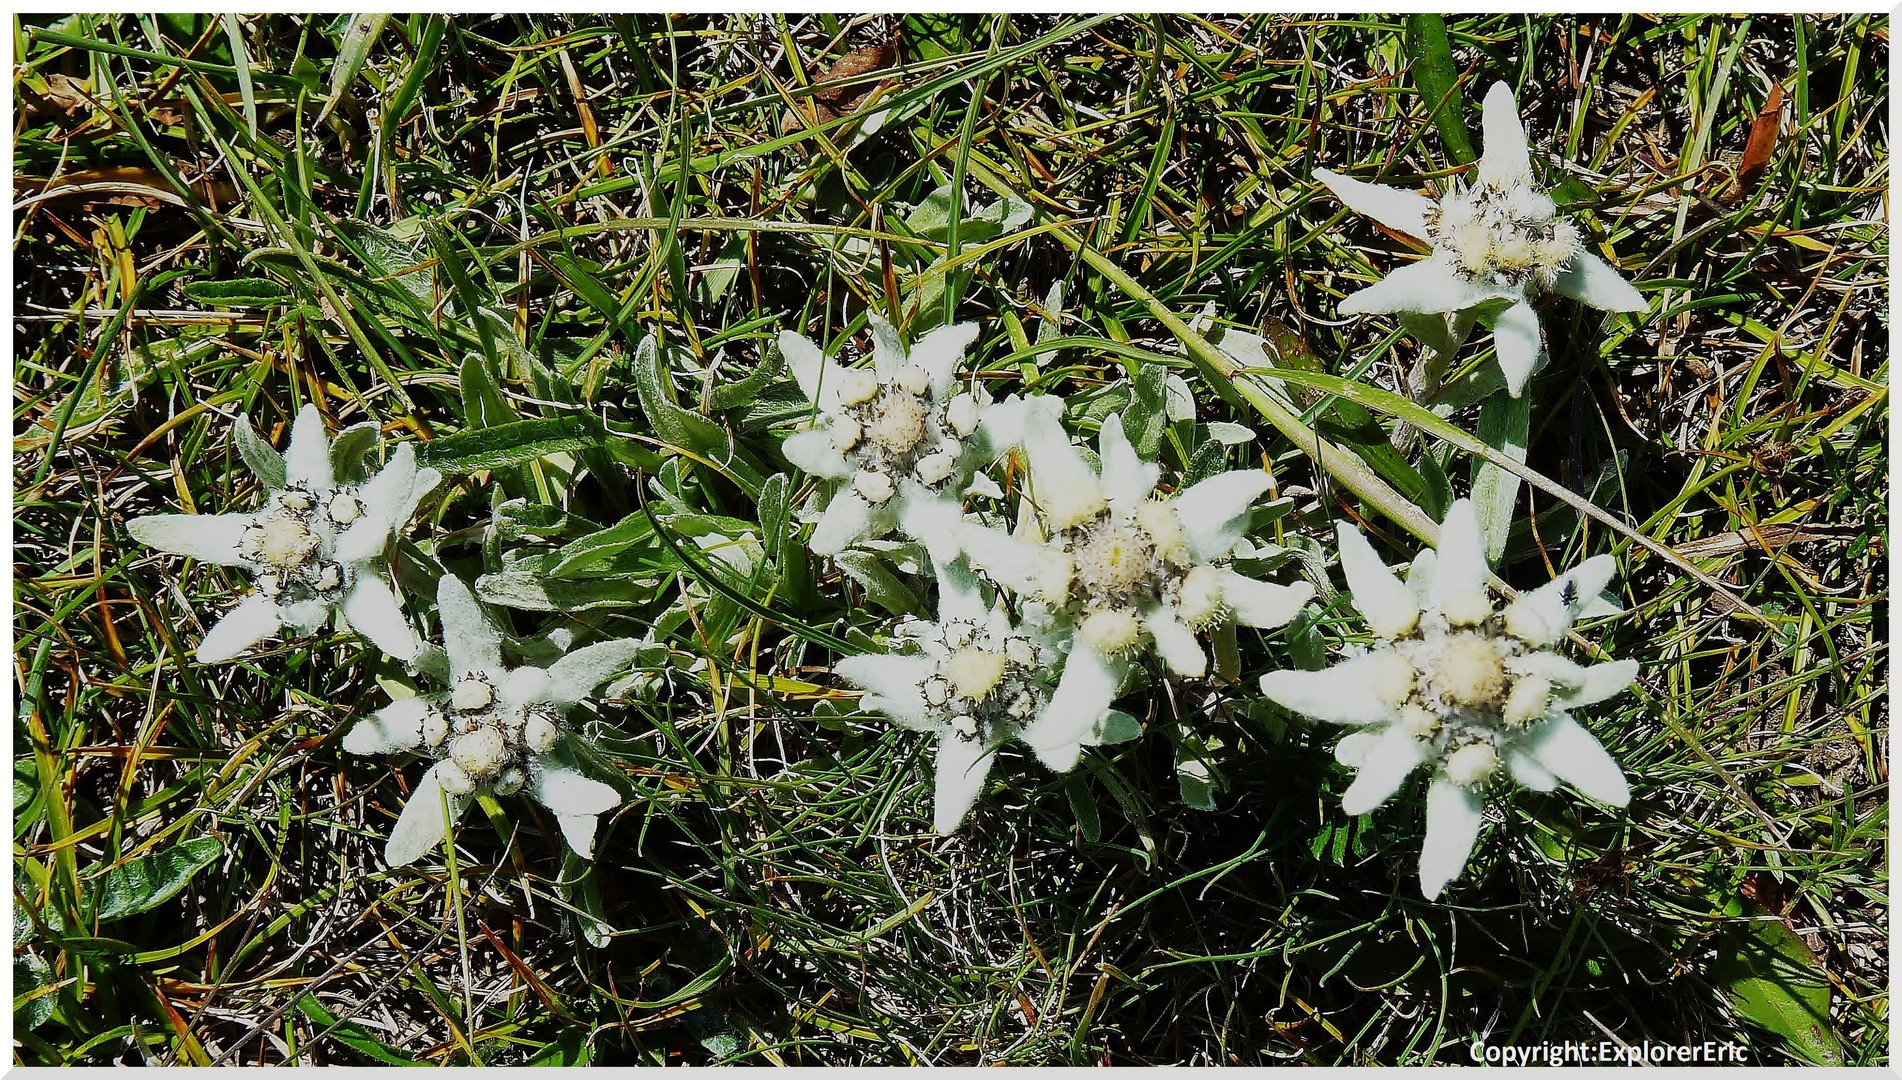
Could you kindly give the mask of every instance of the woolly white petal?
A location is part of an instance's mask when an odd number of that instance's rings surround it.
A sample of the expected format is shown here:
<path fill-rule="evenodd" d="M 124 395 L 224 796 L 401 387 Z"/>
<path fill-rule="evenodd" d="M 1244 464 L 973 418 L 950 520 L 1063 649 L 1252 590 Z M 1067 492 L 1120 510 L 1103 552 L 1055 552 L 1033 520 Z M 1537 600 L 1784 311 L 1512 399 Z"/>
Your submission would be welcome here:
<path fill-rule="evenodd" d="M 1536 310 L 1522 299 L 1497 317 L 1494 328 L 1496 356 L 1511 396 L 1518 397 L 1538 365 L 1542 349 L 1541 328 Z"/>
<path fill-rule="evenodd" d="M 1141 460 L 1125 434 L 1120 416 L 1112 413 L 1102 424 L 1099 434 L 1098 451 L 1101 462 L 1101 480 L 1109 505 L 1119 513 L 1132 512 L 1153 490 L 1160 473 L 1159 465 Z"/>
<path fill-rule="evenodd" d="M 933 400 L 945 400 L 957 368 L 965 352 L 977 337 L 979 330 L 978 323 L 962 323 L 938 327 L 930 331 L 917 341 L 910 351 L 910 361 L 927 373 Z"/>
<path fill-rule="evenodd" d="M 328 492 L 333 486 L 328 439 L 321 413 L 314 404 L 306 404 L 294 420 L 289 445 L 284 454 L 287 484 L 301 484 L 318 493 Z"/>
<path fill-rule="evenodd" d="M 1260 684 L 1263 694 L 1286 709 L 1322 721 L 1347 724 L 1364 724 L 1394 720 L 1397 715 L 1395 709 L 1377 696 L 1374 688 L 1378 681 L 1374 676 L 1377 669 L 1389 662 L 1386 656 L 1377 653 L 1346 660 L 1322 671 L 1290 670 L 1270 671 L 1261 677 Z"/>
<path fill-rule="evenodd" d="M 896 506 L 899 528 L 908 536 L 924 544 L 933 563 L 947 563 L 957 558 L 960 552 L 958 541 L 958 525 L 962 517 L 962 506 L 958 501 L 926 487 L 917 481 L 907 479 L 901 483 Z"/>
<path fill-rule="evenodd" d="M 1443 611 L 1449 598 L 1459 600 L 1476 592 L 1484 598 L 1488 573 L 1477 513 L 1470 499 L 1460 499 L 1453 503 L 1441 525 L 1432 585 L 1432 606 Z"/>
<path fill-rule="evenodd" d="M 907 353 L 900 336 L 891 323 L 876 313 L 868 313 L 868 319 L 872 331 L 874 347 L 874 370 L 879 382 L 890 381 L 906 362 Z"/>
<path fill-rule="evenodd" d="M 814 553 L 823 556 L 833 556 L 873 533 L 872 508 L 862 497 L 849 490 L 842 490 L 834 496 L 813 531 L 809 546 Z"/>
<path fill-rule="evenodd" d="M 1555 789 L 1559 779 L 1529 754 L 1515 749 L 1507 758 L 1508 767 L 1515 781 L 1529 789 L 1541 792 L 1549 792 Z"/>
<path fill-rule="evenodd" d="M 1506 630 L 1535 645 L 1548 645 L 1559 641 L 1578 618 L 1620 613 L 1622 608 L 1602 600 L 1601 594 L 1616 572 L 1615 559 L 1609 555 L 1599 555 L 1589 559 L 1537 589 L 1523 594 L 1506 609 Z"/>
<path fill-rule="evenodd" d="M 1358 775 L 1342 797 L 1342 810 L 1349 815 L 1366 814 L 1383 804 L 1395 793 L 1410 774 L 1425 759 L 1427 746 L 1395 724 L 1380 735 L 1378 742 L 1362 751 Z"/>
<path fill-rule="evenodd" d="M 1143 623 L 1155 641 L 1156 650 L 1172 672 L 1186 678 L 1199 678 L 1206 674 L 1208 661 L 1207 653 L 1193 631 L 1178 618 L 1176 613 L 1167 603 L 1157 606 L 1143 615 Z"/>
<path fill-rule="evenodd" d="M 1616 312 L 1640 312 L 1648 310 L 1648 300 L 1607 262 L 1582 249 L 1575 253 L 1554 282 L 1554 289 L 1559 293 L 1598 309 Z"/>
<path fill-rule="evenodd" d="M 781 452 L 794 466 L 809 474 L 822 477 L 838 479 L 853 476 L 853 466 L 835 444 L 832 432 L 826 429 L 809 429 L 789 435 L 781 444 Z"/>
<path fill-rule="evenodd" d="M 1629 802 L 1629 787 L 1622 769 L 1593 735 L 1565 713 L 1559 712 L 1527 734 L 1524 746 L 1527 752 L 1550 771 L 1589 797 L 1613 807 L 1623 807 Z"/>
<path fill-rule="evenodd" d="M 1336 745 L 1333 755 L 1340 764 L 1356 769 L 1362 767 L 1375 746 L 1381 742 L 1386 729 L 1363 728 L 1351 732 L 1342 737 Z"/>
<path fill-rule="evenodd" d="M 1483 816 L 1481 793 L 1444 779 L 1435 779 L 1429 787 L 1427 795 L 1427 829 L 1419 864 L 1419 878 L 1423 894 L 1428 900 L 1436 899 L 1444 889 L 1463 869 L 1477 839 Z"/>
<path fill-rule="evenodd" d="M 386 847 L 385 862 L 393 868 L 408 865 L 442 842 L 452 821 L 459 819 L 468 796 L 448 795 L 439 784 L 438 771 L 443 765 L 438 763 L 425 772 L 413 790 L 392 831 Z M 444 799 L 447 803 L 448 818 L 444 816 Z"/>
<path fill-rule="evenodd" d="M 982 740 L 967 740 L 954 733 L 945 733 L 938 743 L 933 813 L 935 830 L 941 834 L 949 834 L 959 826 L 982 791 L 995 754 Z"/>
<path fill-rule="evenodd" d="M 1483 151 L 1478 166 L 1479 183 L 1500 187 L 1526 183 L 1531 179 L 1528 142 L 1512 89 L 1505 82 L 1497 82 L 1491 87 L 1482 105 Z"/>
<path fill-rule="evenodd" d="M 391 527 L 387 520 L 366 514 L 341 533 L 334 543 L 333 554 L 338 562 L 361 564 L 373 562 L 383 555 L 391 538 Z"/>
<path fill-rule="evenodd" d="M 1232 470 L 1205 479 L 1181 492 L 1173 505 L 1184 529 L 1192 553 L 1198 561 L 1210 561 L 1224 557 L 1241 537 L 1249 508 L 1268 487 L 1272 480 L 1266 472 L 1259 470 Z"/>
<path fill-rule="evenodd" d="M 145 545 L 162 551 L 194 558 L 207 563 L 228 566 L 241 565 L 244 561 L 238 550 L 245 529 L 255 519 L 253 514 L 202 515 L 198 514 L 160 514 L 133 518 L 126 523 L 127 529 L 134 539 Z"/>
<path fill-rule="evenodd" d="M 282 626 L 299 635 L 313 634 L 328 621 L 336 608 L 320 598 L 277 605 L 277 616 Z"/>
<path fill-rule="evenodd" d="M 229 612 L 205 636 L 197 652 L 197 659 L 203 663 L 217 663 L 229 660 L 274 634 L 282 624 L 277 605 L 261 594 L 251 594 Z"/>
<path fill-rule="evenodd" d="M 843 658 L 834 665 L 835 673 L 865 689 L 867 693 L 858 704 L 862 711 L 879 711 L 906 726 L 937 731 L 920 686 L 937 668 L 935 661 L 924 657 L 886 654 L 863 654 Z"/>
<path fill-rule="evenodd" d="M 1064 400 L 1051 395 L 1035 395 L 1028 398 L 1013 395 L 1004 400 L 985 407 L 980 418 L 978 433 L 994 453 L 1000 454 L 1024 443 L 1027 429 L 1033 424 L 1060 424 Z"/>
<path fill-rule="evenodd" d="M 442 626 L 443 642 L 452 671 L 458 676 L 471 672 L 495 669 L 501 666 L 499 633 L 489 622 L 465 584 L 453 575 L 446 574 L 439 580 L 437 597 L 438 611 Z"/>
<path fill-rule="evenodd" d="M 1437 555 L 1431 547 L 1420 550 L 1408 568 L 1405 579 L 1408 588 L 1423 607 L 1431 602 L 1432 585 L 1437 565 Z"/>
<path fill-rule="evenodd" d="M 939 606 L 940 620 L 976 623 L 984 623 L 992 618 L 992 610 L 985 603 L 980 581 L 964 562 L 934 559 L 934 571 L 939 583 Z"/>
<path fill-rule="evenodd" d="M 1338 522 L 1336 532 L 1341 564 L 1348 583 L 1352 605 L 1360 612 L 1377 635 L 1392 638 L 1410 633 L 1418 622 L 1419 606 L 1413 591 L 1392 572 L 1357 528 L 1346 522 Z"/>
<path fill-rule="evenodd" d="M 1502 294 L 1518 295 L 1471 279 L 1460 273 L 1452 255 L 1436 252 L 1433 256 L 1395 269 L 1379 282 L 1346 297 L 1337 305 L 1341 315 L 1395 312 L 1440 313 L 1465 309 Z"/>
<path fill-rule="evenodd" d="M 1315 169 L 1314 176 L 1331 190 L 1348 208 L 1372 218 L 1391 229 L 1416 237 L 1423 237 L 1427 234 L 1425 214 L 1434 205 L 1432 201 L 1417 192 L 1361 181 L 1327 169 Z"/>
<path fill-rule="evenodd" d="M 388 529 L 397 515 L 412 505 L 411 492 L 417 480 L 417 467 L 414 450 L 407 441 L 397 447 L 384 467 L 356 490 L 356 496 L 362 505 L 365 515 L 378 519 Z"/>
<path fill-rule="evenodd" d="M 552 675 L 547 669 L 531 666 L 524 666 L 509 670 L 498 689 L 498 694 L 505 706 L 542 703 L 551 700 Z"/>
<path fill-rule="evenodd" d="M 1285 585 L 1259 581 L 1225 568 L 1219 571 L 1223 597 L 1237 622 L 1243 625 L 1266 629 L 1282 626 L 1291 621 L 1314 594 L 1314 587 L 1306 581 Z"/>
<path fill-rule="evenodd" d="M 565 705 L 576 703 L 588 697 L 598 685 L 626 669 L 641 648 L 639 641 L 622 639 L 599 642 L 568 653 L 549 666 L 548 700 Z"/>
<path fill-rule="evenodd" d="M 1096 472 L 1072 443 L 1061 425 L 1039 413 L 1027 417 L 1024 435 L 1024 446 L 1029 459 L 1030 476 L 1035 486 L 1038 503 L 1047 513 L 1058 504 L 1075 510 L 1075 515 L 1080 521 L 1105 505 L 1107 496 Z M 1059 527 L 1066 527 L 1074 522 L 1059 522 Z"/>
<path fill-rule="evenodd" d="M 407 661 L 413 657 L 422 644 L 405 618 L 401 607 L 390 585 L 375 573 L 361 572 L 342 602 L 341 609 L 344 618 L 352 630 L 369 640 L 387 655 L 397 660 Z"/>
<path fill-rule="evenodd" d="M 807 398 L 823 412 L 834 413 L 839 412 L 839 393 L 843 379 L 842 368 L 823 354 L 814 342 L 793 331 L 780 331 L 777 341 L 780 351 L 800 388 Z"/>
<path fill-rule="evenodd" d="M 1057 772 L 1067 772 L 1076 764 L 1082 746 L 1109 710 L 1121 681 L 1123 664 L 1080 643 L 1069 651 L 1059 683 L 1044 710 L 1023 731 L 1020 737 L 1046 766 Z"/>
<path fill-rule="evenodd" d="M 1580 665 L 1555 653 L 1535 652 L 1516 658 L 1512 664 L 1513 671 L 1542 676 L 1554 684 L 1553 704 L 1564 708 L 1581 707 L 1604 701 L 1622 692 L 1632 684 L 1639 671 L 1639 662 L 1629 659 L 1588 666 Z"/>
<path fill-rule="evenodd" d="M 1006 589 L 1019 594 L 1031 594 L 1037 591 L 1038 577 L 1047 550 L 1044 545 L 964 520 L 959 523 L 956 533 L 957 545 L 966 554 L 971 565 L 987 574 Z"/>
<path fill-rule="evenodd" d="M 422 724 L 431 707 L 425 699 L 413 697 L 399 700 L 356 722 L 343 738 L 341 745 L 346 752 L 362 755 L 386 754 L 414 749 L 423 741 Z"/>

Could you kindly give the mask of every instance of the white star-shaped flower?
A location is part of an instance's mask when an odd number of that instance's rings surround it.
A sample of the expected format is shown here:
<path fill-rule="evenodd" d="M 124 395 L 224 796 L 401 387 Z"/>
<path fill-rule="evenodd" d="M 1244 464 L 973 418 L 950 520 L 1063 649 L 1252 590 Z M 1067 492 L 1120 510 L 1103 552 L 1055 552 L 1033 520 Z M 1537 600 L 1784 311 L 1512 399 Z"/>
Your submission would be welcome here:
<path fill-rule="evenodd" d="M 562 747 L 564 714 L 591 694 L 596 686 L 625 668 L 642 646 L 634 640 L 608 640 L 573 651 L 547 667 L 506 667 L 501 660 L 501 639 L 461 580 L 447 575 L 439 583 L 437 601 L 450 672 L 449 688 L 444 692 L 401 699 L 355 724 L 342 741 L 344 750 L 362 755 L 414 752 L 437 759 L 414 788 L 387 842 L 386 861 L 392 866 L 407 865 L 440 843 L 477 789 L 504 796 L 524 789 L 555 814 L 568 845 L 580 856 L 591 859 L 598 815 L 620 803 L 615 788 L 581 774 Z"/>
<path fill-rule="evenodd" d="M 1501 767 L 1523 787 L 1551 792 L 1561 780 L 1606 805 L 1624 807 L 1630 794 L 1622 768 L 1568 710 L 1604 701 L 1630 686 L 1639 666 L 1628 660 L 1583 667 L 1551 650 L 1577 619 L 1621 610 L 1599 596 L 1616 571 L 1610 555 L 1596 556 L 1495 613 L 1486 591 L 1487 571 L 1477 514 L 1468 499 L 1453 504 L 1442 527 L 1438 551 L 1422 551 L 1403 582 L 1383 563 L 1362 534 L 1344 522 L 1337 529 L 1341 560 L 1355 605 L 1381 642 L 1325 671 L 1277 670 L 1261 677 L 1262 692 L 1283 707 L 1319 720 L 1361 726 L 1338 743 L 1335 757 L 1359 773 L 1342 798 L 1345 812 L 1365 815 L 1387 801 L 1417 767 L 1428 767 L 1427 832 L 1418 868 L 1425 897 L 1435 899 L 1463 868 L 1480 828 L 1485 788 Z"/>
<path fill-rule="evenodd" d="M 1393 271 L 1385 279 L 1340 301 L 1341 314 L 1404 312 L 1431 314 L 1461 311 L 1495 300 L 1511 302 L 1494 323 L 1496 353 L 1511 396 L 1519 396 L 1542 354 L 1540 323 L 1530 301 L 1552 290 L 1602 310 L 1621 312 L 1645 311 L 1648 303 L 1615 269 L 1585 248 L 1576 225 L 1559 218 L 1552 198 L 1534 187 L 1528 143 L 1511 89 L 1504 82 L 1493 85 L 1482 109 L 1484 149 L 1472 187 L 1457 184 L 1437 202 L 1417 192 L 1364 182 L 1321 168 L 1314 173 L 1344 204 L 1396 231 L 1427 240 L 1434 248 L 1428 258 Z"/>
<path fill-rule="evenodd" d="M 382 470 L 360 484 L 338 484 L 334 479 L 329 440 L 316 405 L 306 405 L 295 418 L 280 477 L 259 475 L 268 490 L 265 505 L 257 512 L 213 515 L 160 514 L 134 518 L 126 524 L 131 535 L 145 545 L 218 565 L 241 567 L 251 574 L 257 588 L 207 633 L 196 655 L 204 663 L 225 662 L 286 626 L 300 635 L 312 633 L 333 615 L 393 658 L 409 661 L 421 646 L 404 616 L 382 562 L 388 545 L 408 524 L 420 500 L 442 480 L 437 470 L 417 467 L 413 448 L 406 442 L 398 446 Z"/>
<path fill-rule="evenodd" d="M 979 330 L 973 322 L 933 329 L 907 351 L 894 326 L 873 313 L 874 365 L 869 369 L 843 366 L 825 355 L 814 342 L 792 331 L 782 331 L 777 342 L 800 388 L 820 412 L 815 425 L 787 437 L 781 450 L 794 465 L 812 475 L 842 482 L 815 527 L 809 546 L 817 554 L 833 557 L 859 541 L 901 528 L 927 544 L 936 544 L 942 531 L 924 523 L 937 522 L 958 505 L 944 490 L 970 477 L 965 445 L 977 432 L 989 399 L 971 391 L 953 392 L 957 366 Z M 949 559 L 956 553 L 940 547 L 934 554 Z"/>
<path fill-rule="evenodd" d="M 938 737 L 933 825 L 941 833 L 950 833 L 960 824 L 977 798 L 999 747 L 1034 724 L 1050 703 L 1050 674 L 1059 655 L 1049 636 L 1029 626 L 1014 626 L 1001 599 L 987 605 L 979 580 L 961 561 L 937 566 L 941 608 L 937 622 L 909 619 L 899 627 L 899 639 L 915 644 L 916 652 L 856 655 L 837 662 L 835 671 L 868 690 L 861 707 L 882 712 L 901 725 Z"/>
<path fill-rule="evenodd" d="M 1286 586 L 1258 581 L 1233 570 L 1229 564 L 1245 529 L 1249 507 L 1268 488 L 1269 476 L 1258 470 L 1236 470 L 1212 476 L 1175 495 L 1152 499 L 1161 468 L 1138 457 L 1115 414 L 1103 421 L 1099 436 L 1100 468 L 1093 468 L 1050 415 L 1037 411 L 1026 418 L 1024 439 L 1034 511 L 1015 535 L 965 519 L 957 523 L 957 542 L 973 564 L 1011 592 L 1048 603 L 1054 617 L 1075 629 L 1052 705 L 1023 735 L 1047 765 L 1061 772 L 1073 766 L 1085 737 L 1108 713 L 1131 657 L 1151 646 L 1175 674 L 1197 678 L 1206 673 L 1208 657 L 1196 633 L 1227 620 L 1264 629 L 1290 621 L 1314 591 L 1306 582 Z"/>

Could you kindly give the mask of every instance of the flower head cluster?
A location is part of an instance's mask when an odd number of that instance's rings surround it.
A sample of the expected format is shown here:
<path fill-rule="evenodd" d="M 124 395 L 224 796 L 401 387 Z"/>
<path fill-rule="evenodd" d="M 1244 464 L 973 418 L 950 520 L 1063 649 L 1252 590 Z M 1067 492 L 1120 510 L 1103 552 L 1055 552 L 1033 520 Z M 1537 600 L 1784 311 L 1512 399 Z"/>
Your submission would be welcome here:
<path fill-rule="evenodd" d="M 1216 475 L 1172 496 L 1153 497 L 1161 469 L 1138 456 L 1114 414 L 1103 422 L 1099 437 L 1099 466 L 1092 466 L 1049 414 L 1033 413 L 1023 426 L 1034 509 L 1014 535 L 965 518 L 958 526 L 957 541 L 972 563 L 1012 593 L 1047 604 L 1054 622 L 1069 628 L 1073 640 L 1051 708 L 1025 735 L 1046 763 L 1062 771 L 1074 764 L 1081 738 L 1108 713 L 1129 659 L 1151 646 L 1173 672 L 1189 678 L 1206 674 L 1208 657 L 1196 633 L 1227 620 L 1264 628 L 1286 624 L 1313 593 L 1306 583 L 1283 586 L 1259 581 L 1234 571 L 1229 563 L 1245 529 L 1248 510 L 1269 485 L 1266 473 L 1242 469 Z"/>
<path fill-rule="evenodd" d="M 1342 300 L 1342 314 L 1391 312 L 1444 313 L 1472 308 L 1496 300 L 1511 304 L 1494 322 L 1496 353 L 1510 393 L 1517 397 L 1537 365 L 1542 349 L 1539 319 L 1530 302 L 1552 290 L 1607 311 L 1644 311 L 1645 299 L 1608 264 L 1585 249 L 1576 225 L 1559 217 L 1552 198 L 1535 187 L 1527 140 L 1510 87 L 1500 82 L 1489 91 L 1483 106 L 1484 152 L 1471 188 L 1456 186 L 1437 202 L 1416 192 L 1362 182 L 1322 168 L 1314 174 L 1349 207 L 1397 231 L 1430 241 L 1433 251 L 1427 259 L 1391 272 L 1385 279 Z"/>
<path fill-rule="evenodd" d="M 874 363 L 871 369 L 844 366 L 825 356 L 811 340 L 788 330 L 779 335 L 779 345 L 802 391 L 820 412 L 816 425 L 788 437 L 781 447 L 789 461 L 812 475 L 846 482 L 829 503 L 812 536 L 810 548 L 820 555 L 835 555 L 863 539 L 884 534 L 904 521 L 913 502 L 937 499 L 949 481 L 970 471 L 964 465 L 965 442 L 976 434 L 987 401 L 966 390 L 953 394 L 956 367 L 979 329 L 970 323 L 941 327 L 926 334 L 908 351 L 892 324 L 873 314 Z"/>
<path fill-rule="evenodd" d="M 226 661 L 285 627 L 302 634 L 312 633 L 335 614 L 390 656 L 407 661 L 421 645 L 407 623 L 381 563 L 390 540 L 404 531 L 419 501 L 442 480 L 437 470 L 418 467 L 409 443 L 399 445 L 381 471 L 359 485 L 336 482 L 322 416 L 313 404 L 298 413 L 280 469 L 259 470 L 268 492 L 263 507 L 252 513 L 209 515 L 150 514 L 127 522 L 132 537 L 154 548 L 248 571 L 257 588 L 204 637 L 197 655 L 204 663 Z"/>
<path fill-rule="evenodd" d="M 471 796 L 479 789 L 503 795 L 525 790 L 555 814 L 570 848 L 590 858 L 598 815 L 621 801 L 612 786 L 584 776 L 562 753 L 563 715 L 612 675 L 626 667 L 641 645 L 629 640 L 606 641 L 575 650 L 547 667 L 506 667 L 501 658 L 501 639 L 461 580 L 446 575 L 439 584 L 437 600 L 449 670 L 448 688 L 444 692 L 401 699 L 357 723 L 343 739 L 344 750 L 361 755 L 414 752 L 436 759 L 413 791 L 387 842 L 386 858 L 391 866 L 407 865 L 441 842 Z"/>
<path fill-rule="evenodd" d="M 1053 669 L 1060 656 L 1054 642 L 1033 627 L 1014 625 L 1000 597 L 987 604 L 978 578 L 961 562 L 936 567 L 941 597 L 937 621 L 910 619 L 900 625 L 896 636 L 915 651 L 844 657 L 834 670 L 871 692 L 862 701 L 903 725 L 938 737 L 934 823 L 939 832 L 950 833 L 960 824 L 979 793 L 998 748 L 1036 722 L 1049 705 Z"/>
<path fill-rule="evenodd" d="M 1355 605 L 1380 641 L 1374 647 L 1325 671 L 1274 671 L 1261 678 L 1262 693 L 1287 708 L 1318 719 L 1361 726 L 1337 746 L 1336 758 L 1360 772 L 1343 797 L 1344 811 L 1367 814 L 1390 798 L 1417 767 L 1428 769 L 1427 832 L 1418 870 L 1423 894 L 1432 899 L 1460 872 L 1478 835 L 1486 787 L 1503 774 L 1534 790 L 1551 791 L 1561 779 L 1601 803 L 1623 807 L 1630 794 L 1621 768 L 1567 710 L 1606 700 L 1627 688 L 1637 676 L 1635 660 L 1584 667 L 1552 651 L 1578 617 L 1617 611 L 1598 596 L 1614 573 L 1610 556 L 1598 556 L 1495 613 L 1486 592 L 1487 573 L 1477 515 L 1470 501 L 1460 500 L 1449 510 L 1436 551 L 1417 557 L 1404 583 L 1382 562 L 1359 532 L 1344 523 L 1337 528 L 1341 559 Z"/>

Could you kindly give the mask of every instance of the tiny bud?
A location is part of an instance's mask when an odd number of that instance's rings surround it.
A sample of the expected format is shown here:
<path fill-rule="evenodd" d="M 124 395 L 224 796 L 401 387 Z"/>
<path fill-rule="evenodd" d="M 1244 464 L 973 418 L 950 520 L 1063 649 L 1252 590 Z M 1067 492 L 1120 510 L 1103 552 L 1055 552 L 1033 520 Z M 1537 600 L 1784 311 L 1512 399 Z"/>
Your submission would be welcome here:
<path fill-rule="evenodd" d="M 1386 651 L 1376 654 L 1376 662 L 1372 665 L 1371 688 L 1376 697 L 1386 704 L 1397 707 L 1406 702 L 1413 692 L 1417 673 L 1412 663 L 1396 652 Z"/>
<path fill-rule="evenodd" d="M 863 432 L 862 425 L 851 416 L 841 415 L 835 418 L 829 430 L 833 446 L 842 453 L 849 451 L 860 442 Z"/>
<path fill-rule="evenodd" d="M 465 795 L 473 790 L 474 785 L 467 773 L 453 761 L 445 760 L 434 766 L 438 782 L 442 789 L 452 795 Z"/>
<path fill-rule="evenodd" d="M 525 785 L 527 777 L 521 769 L 514 767 L 510 767 L 502 771 L 492 785 L 493 792 L 503 795 L 512 794 L 521 790 Z"/>
<path fill-rule="evenodd" d="M 1223 618 L 1227 612 L 1227 604 L 1224 598 L 1220 569 L 1212 566 L 1200 565 L 1191 569 L 1184 578 L 1178 592 L 1177 609 L 1182 620 L 1192 628 L 1200 629 Z"/>
<path fill-rule="evenodd" d="M 962 392 L 955 396 L 948 405 L 946 415 L 947 421 L 959 437 L 968 437 L 977 429 L 980 418 L 980 405 L 970 392 Z"/>
<path fill-rule="evenodd" d="M 1503 708 L 1503 720 L 1511 727 L 1526 727 L 1544 718 L 1551 704 L 1552 686 L 1548 679 L 1534 674 L 1517 679 L 1513 684 Z"/>
<path fill-rule="evenodd" d="M 858 405 L 871 400 L 879 392 L 879 383 L 876 375 L 872 370 L 861 368 L 848 368 L 844 370 L 839 389 L 841 403 L 846 406 Z"/>
<path fill-rule="evenodd" d="M 1447 755 L 1442 766 L 1447 778 L 1460 785 L 1470 787 L 1480 785 L 1492 776 L 1498 765 L 1498 756 L 1490 742 L 1474 742 L 1460 747 Z"/>
<path fill-rule="evenodd" d="M 901 387 L 915 396 L 924 396 L 930 388 L 929 376 L 923 369 L 915 365 L 908 364 L 897 372 L 894 381 Z"/>
<path fill-rule="evenodd" d="M 493 727 L 480 727 L 459 737 L 451 746 L 450 757 L 469 777 L 478 779 L 492 775 L 500 768 L 507 749 L 502 733 Z"/>
<path fill-rule="evenodd" d="M 894 486 L 889 476 L 882 472 L 870 470 L 861 470 L 854 477 L 854 488 L 871 504 L 882 504 L 891 498 L 894 492 Z"/>
<path fill-rule="evenodd" d="M 954 452 L 941 451 L 921 458 L 913 468 L 918 479 L 928 486 L 934 486 L 942 482 L 956 470 L 956 456 Z"/>
<path fill-rule="evenodd" d="M 1142 630 L 1140 622 L 1135 614 L 1125 609 L 1103 609 L 1086 616 L 1078 630 L 1078 637 L 1102 654 L 1113 656 L 1122 654 L 1132 649 L 1140 642 Z"/>
<path fill-rule="evenodd" d="M 528 748 L 536 753 L 545 753 L 552 749 L 558 739 L 560 731 L 553 719 L 543 711 L 537 710 L 529 714 L 524 720 L 523 737 Z"/>

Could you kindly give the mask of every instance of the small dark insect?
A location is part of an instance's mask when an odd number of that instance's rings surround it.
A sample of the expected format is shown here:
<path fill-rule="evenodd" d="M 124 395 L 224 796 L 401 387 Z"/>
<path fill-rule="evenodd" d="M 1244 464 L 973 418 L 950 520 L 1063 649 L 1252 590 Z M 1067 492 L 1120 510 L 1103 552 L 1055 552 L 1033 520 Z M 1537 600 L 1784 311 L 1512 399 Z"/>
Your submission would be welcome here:
<path fill-rule="evenodd" d="M 1579 599 L 1579 589 L 1576 581 L 1568 578 L 1561 587 L 1561 601 L 1568 609 L 1577 607 Z"/>

